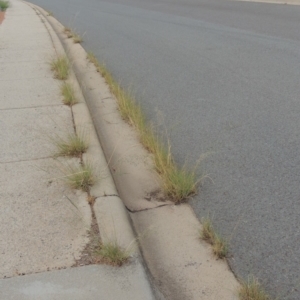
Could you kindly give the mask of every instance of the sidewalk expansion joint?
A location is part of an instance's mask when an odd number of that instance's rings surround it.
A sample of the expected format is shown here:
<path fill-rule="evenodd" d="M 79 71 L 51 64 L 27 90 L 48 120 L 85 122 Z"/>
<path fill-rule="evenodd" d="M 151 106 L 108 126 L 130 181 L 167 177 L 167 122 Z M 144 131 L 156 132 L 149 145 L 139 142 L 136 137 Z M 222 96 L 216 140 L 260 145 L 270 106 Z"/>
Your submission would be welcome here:
<path fill-rule="evenodd" d="M 4 165 L 5 164 L 15 163 L 24 162 L 36 161 L 46 159 L 53 159 L 56 157 L 52 156 L 48 156 L 44 157 L 29 159 L 24 159 L 12 161 L 0 161 L 0 164 Z"/>
<path fill-rule="evenodd" d="M 65 105 L 62 104 L 50 104 L 52 105 L 47 105 L 31 106 L 26 107 L 12 108 L 0 108 L 0 111 L 18 110 L 27 109 L 41 108 L 48 107 L 60 107 Z"/>
<path fill-rule="evenodd" d="M 25 81 L 34 80 L 40 79 L 40 77 L 27 77 L 25 78 L 20 78 L 4 79 L 0 79 L 0 82 L 11 82 L 22 81 L 27 80 Z M 54 78 L 50 76 L 46 76 L 42 78 L 47 79 Z"/>

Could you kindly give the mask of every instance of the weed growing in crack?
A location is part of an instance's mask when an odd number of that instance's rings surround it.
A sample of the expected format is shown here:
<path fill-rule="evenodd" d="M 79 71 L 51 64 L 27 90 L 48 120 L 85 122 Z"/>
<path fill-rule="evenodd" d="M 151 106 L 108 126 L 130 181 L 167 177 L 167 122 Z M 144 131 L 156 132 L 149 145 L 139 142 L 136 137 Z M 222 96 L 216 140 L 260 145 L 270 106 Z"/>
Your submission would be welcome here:
<path fill-rule="evenodd" d="M 64 82 L 61 86 L 61 93 L 63 97 L 63 102 L 65 105 L 72 106 L 78 103 L 78 101 L 75 95 L 75 92 L 73 87 L 70 83 Z"/>
<path fill-rule="evenodd" d="M 120 266 L 127 262 L 130 256 L 130 252 L 126 250 L 121 248 L 116 242 L 107 242 L 109 243 L 101 244 L 99 245 L 99 249 L 95 250 L 95 253 L 101 257 L 101 261 L 104 263 L 109 264 L 115 266 Z"/>
<path fill-rule="evenodd" d="M 69 165 L 65 170 L 66 174 L 64 178 L 67 183 L 71 188 L 78 189 L 83 191 L 88 192 L 90 187 L 94 185 L 96 183 L 97 179 L 94 173 L 94 169 L 90 163 L 86 163 L 78 166 L 73 166 Z"/>
<path fill-rule="evenodd" d="M 83 42 L 83 38 L 78 34 L 73 32 L 73 37 L 72 35 L 73 39 L 73 42 L 76 43 L 82 43 Z"/>
<path fill-rule="evenodd" d="M 212 249 L 214 254 L 217 258 L 221 259 L 225 258 L 228 252 L 228 246 L 226 241 L 221 237 L 216 232 L 209 217 L 202 219 L 202 228 L 200 232 L 200 237 L 207 242 L 212 245 Z"/>
<path fill-rule="evenodd" d="M 82 43 L 83 39 L 79 34 L 75 32 L 71 29 L 69 27 L 65 27 L 63 31 L 67 36 L 67 38 L 73 38 L 74 43 Z"/>
<path fill-rule="evenodd" d="M 53 59 L 53 60 L 50 65 L 51 65 L 51 69 L 54 73 L 54 77 L 57 79 L 61 80 L 65 80 L 68 78 L 70 65 L 69 66 L 69 62 L 66 56 L 60 56 L 60 57 Z"/>
<path fill-rule="evenodd" d="M 73 36 L 72 30 L 68 27 L 65 27 L 63 32 L 67 35 L 68 38 L 72 38 Z"/>
<path fill-rule="evenodd" d="M 80 134 L 72 133 L 68 135 L 64 138 L 59 138 L 54 141 L 56 145 L 58 151 L 57 154 L 59 156 L 64 156 L 81 157 L 82 154 L 85 153 L 88 147 L 88 143 L 85 134 L 81 133 Z"/>
<path fill-rule="evenodd" d="M 250 276 L 247 281 L 243 281 L 239 289 L 238 294 L 240 300 L 271 300 L 271 298 L 264 290 L 259 283 L 257 279 L 252 276 Z"/>

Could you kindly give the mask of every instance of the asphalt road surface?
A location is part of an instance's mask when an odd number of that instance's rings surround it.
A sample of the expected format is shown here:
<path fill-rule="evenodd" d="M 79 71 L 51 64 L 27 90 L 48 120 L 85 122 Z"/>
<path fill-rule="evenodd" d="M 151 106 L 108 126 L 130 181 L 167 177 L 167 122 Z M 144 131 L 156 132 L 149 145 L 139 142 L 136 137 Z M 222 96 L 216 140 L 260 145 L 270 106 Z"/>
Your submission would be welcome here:
<path fill-rule="evenodd" d="M 253 274 L 258 277 L 269 293 L 282 299 L 300 300 L 300 103 L 300 6 L 212 0 L 113 0 L 107 2 L 97 0 L 32 0 L 37 4 L 52 12 L 64 25 L 74 28 L 84 37 L 83 46 L 88 50 L 92 50 L 125 87 L 131 87 L 151 120 L 163 131 L 167 129 L 177 163 L 194 163 L 203 152 L 209 155 L 201 166 L 212 180 L 203 180 L 199 194 L 191 202 L 198 217 L 212 216 L 216 227 L 230 242 L 230 264 L 237 276 L 244 277 Z"/>

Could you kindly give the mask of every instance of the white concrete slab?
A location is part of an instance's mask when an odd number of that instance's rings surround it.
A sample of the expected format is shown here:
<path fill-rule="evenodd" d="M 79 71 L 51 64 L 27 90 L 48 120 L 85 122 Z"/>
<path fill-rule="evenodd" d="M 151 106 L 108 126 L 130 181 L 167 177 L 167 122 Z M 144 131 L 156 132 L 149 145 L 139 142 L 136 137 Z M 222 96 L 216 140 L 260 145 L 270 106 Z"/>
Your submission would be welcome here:
<path fill-rule="evenodd" d="M 51 138 L 66 131 L 66 132 L 72 128 L 71 116 L 68 108 L 64 106 L 49 106 L 51 107 L 7 110 L 0 110 L 0 141 L 0 162 L 7 162 L 24 160 L 37 159 L 52 156 L 55 152 L 55 147 L 51 140 Z"/>
<path fill-rule="evenodd" d="M 23 276 L 12 280 L 10 279 L 0 280 L 1 298 L 13 300 L 115 300 L 119 299 L 126 300 L 153 300 L 152 292 L 142 273 L 142 269 L 140 265 L 131 264 L 119 268 L 115 268 L 103 265 L 89 266 L 49 272 L 41 274 L 35 274 L 27 276 Z"/>
<path fill-rule="evenodd" d="M 84 194 L 73 192 L 64 184 L 57 179 L 63 175 L 54 166 L 56 162 L 52 159 L 24 162 L 0 164 L 0 226 L 1 230 L 0 241 L 0 277 L 10 277 L 25 273 L 38 272 L 61 267 L 71 266 L 74 262 L 74 258 L 78 258 L 87 241 L 87 233 L 90 223 L 90 210 Z M 1 288 L 0 298 L 4 300 Z M 74 206 L 68 199 L 72 200 Z"/>
<path fill-rule="evenodd" d="M 50 69 L 50 66 L 45 63 L 34 63 L 26 61 L 27 62 L 14 62 L 16 63 L 9 62 L 5 62 L 1 64 L 0 65 L 0 72 L 1 74 L 5 74 L 4 76 L 0 78 L 0 81 L 5 80 L 5 81 L 10 80 L 16 80 L 30 78 L 37 78 L 35 79 L 44 78 L 53 78 L 53 74 Z"/>
<path fill-rule="evenodd" d="M 0 64 L 7 62 L 15 62 L 17 63 L 22 61 L 41 62 L 45 63 L 46 62 L 50 62 L 53 57 L 53 52 L 48 50 L 50 49 L 48 48 L 39 49 L 39 51 L 35 53 L 30 48 L 28 49 L 22 48 L 24 49 L 19 48 L 15 50 L 10 47 L 5 47 L 7 48 L 0 48 Z"/>
<path fill-rule="evenodd" d="M 1 85 L 1 91 L 0 110 L 6 109 L 35 107 L 40 106 L 61 105 L 60 88 L 61 82 L 53 79 L 53 81 L 49 80 L 49 78 L 40 78 L 38 81 L 38 85 L 32 85 L 32 79 L 23 79 L 16 81 L 12 80 L 8 81 Z M 53 93 L 58 96 L 53 97 Z"/>

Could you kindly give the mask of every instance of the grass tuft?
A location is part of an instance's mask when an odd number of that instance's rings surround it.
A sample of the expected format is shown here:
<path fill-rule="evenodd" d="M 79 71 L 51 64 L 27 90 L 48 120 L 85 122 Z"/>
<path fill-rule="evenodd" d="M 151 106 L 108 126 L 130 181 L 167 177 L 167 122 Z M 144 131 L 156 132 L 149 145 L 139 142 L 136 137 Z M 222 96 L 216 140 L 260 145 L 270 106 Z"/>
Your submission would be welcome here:
<path fill-rule="evenodd" d="M 70 187 L 88 192 L 89 188 L 95 184 L 96 183 L 96 179 L 92 165 L 88 163 L 86 163 L 86 164 L 74 167 L 75 166 L 68 166 L 66 171 L 67 175 L 64 178 L 69 185 Z"/>
<path fill-rule="evenodd" d="M 100 249 L 96 250 L 96 254 L 101 256 L 103 262 L 114 266 L 120 266 L 124 264 L 129 258 L 130 257 L 129 252 L 123 249 L 115 242 L 108 242 L 110 243 L 102 244 L 100 245 Z"/>
<path fill-rule="evenodd" d="M 66 138 L 59 138 L 59 139 L 55 141 L 56 146 L 58 150 L 58 154 L 56 155 L 63 156 L 68 156 L 79 157 L 84 153 L 85 153 L 88 147 L 88 143 L 87 140 L 83 134 L 77 135 L 79 134 L 71 133 L 73 134 L 68 134 Z"/>
<path fill-rule="evenodd" d="M 228 247 L 227 243 L 223 238 L 218 235 L 214 229 L 211 221 L 209 217 L 202 219 L 202 228 L 200 234 L 201 239 L 205 240 L 207 242 L 212 245 L 212 249 L 214 254 L 217 258 L 221 259 L 225 258 L 228 252 Z"/>
<path fill-rule="evenodd" d="M 9 6 L 9 2 L 8 1 L 4 1 L 0 0 L 0 11 L 6 11 Z"/>
<path fill-rule="evenodd" d="M 60 56 L 60 57 L 53 59 L 53 61 L 51 63 L 51 69 L 54 73 L 54 77 L 57 79 L 61 80 L 65 80 L 68 78 L 69 72 L 69 62 L 66 56 Z"/>
<path fill-rule="evenodd" d="M 65 27 L 63 32 L 67 35 L 67 38 L 73 38 L 74 43 L 82 43 L 83 39 L 79 34 L 75 32 L 71 29 L 69 27 Z"/>
<path fill-rule="evenodd" d="M 103 76 L 111 91 L 115 96 L 117 100 L 121 116 L 126 122 L 135 127 L 139 135 L 142 144 L 153 155 L 155 167 L 163 182 L 162 186 L 165 193 L 170 198 L 176 203 L 182 202 L 190 196 L 195 194 L 198 182 L 196 171 L 198 166 L 191 170 L 187 168 L 187 166 L 180 167 L 176 165 L 173 159 L 170 146 L 166 147 L 159 136 L 156 134 L 151 125 L 148 124 L 140 106 L 131 95 L 123 90 L 120 86 L 113 78 L 109 71 L 102 65 L 98 61 L 94 54 L 88 53 L 87 57 L 90 62 L 94 64 L 98 72 Z"/>
<path fill-rule="evenodd" d="M 250 276 L 247 281 L 242 282 L 238 294 L 240 300 L 271 300 L 271 298 L 264 290 L 259 283 L 257 279 L 252 276 Z"/>
<path fill-rule="evenodd" d="M 65 27 L 64 30 L 65 35 L 66 34 L 68 38 L 72 38 L 73 36 L 72 30 L 68 27 Z"/>
<path fill-rule="evenodd" d="M 47 11 L 48 15 L 46 16 L 53 16 L 53 12 L 49 11 Z"/>
<path fill-rule="evenodd" d="M 78 101 L 75 95 L 75 92 L 73 87 L 71 84 L 64 82 L 61 86 L 61 93 L 63 97 L 63 102 L 65 105 L 72 106 L 78 103 Z"/>
<path fill-rule="evenodd" d="M 73 38 L 73 42 L 76 43 L 82 43 L 83 42 L 83 38 L 78 34 L 74 32 L 73 32 L 72 36 Z"/>

